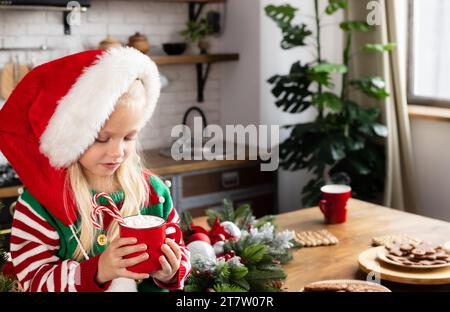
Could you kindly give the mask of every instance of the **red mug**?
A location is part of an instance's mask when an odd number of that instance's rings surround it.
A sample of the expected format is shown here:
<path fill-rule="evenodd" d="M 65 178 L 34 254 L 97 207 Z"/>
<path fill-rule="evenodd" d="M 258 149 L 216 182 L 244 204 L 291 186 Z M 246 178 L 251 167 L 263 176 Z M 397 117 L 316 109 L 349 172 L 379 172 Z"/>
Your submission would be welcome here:
<path fill-rule="evenodd" d="M 176 223 L 168 223 L 163 218 L 150 215 L 135 215 L 135 216 L 124 217 L 125 225 L 120 225 L 120 237 L 136 237 L 138 245 L 143 243 L 147 245 L 147 249 L 145 252 L 149 255 L 148 259 L 130 267 L 127 267 L 127 270 L 137 273 L 151 273 L 161 269 L 161 265 L 158 258 L 163 254 L 160 247 L 164 244 L 166 237 L 172 238 L 180 245 L 182 238 L 182 233 L 179 227 Z M 137 252 L 124 256 L 125 259 L 134 257 L 139 255 L 143 252 Z M 175 233 L 166 233 L 169 228 L 174 228 Z"/>
<path fill-rule="evenodd" d="M 328 224 L 336 224 L 345 222 L 346 220 L 347 211 L 346 206 L 347 202 L 351 196 L 351 187 L 346 185 L 326 185 L 321 188 L 321 200 L 319 204 L 319 207 L 325 217 L 325 222 Z"/>

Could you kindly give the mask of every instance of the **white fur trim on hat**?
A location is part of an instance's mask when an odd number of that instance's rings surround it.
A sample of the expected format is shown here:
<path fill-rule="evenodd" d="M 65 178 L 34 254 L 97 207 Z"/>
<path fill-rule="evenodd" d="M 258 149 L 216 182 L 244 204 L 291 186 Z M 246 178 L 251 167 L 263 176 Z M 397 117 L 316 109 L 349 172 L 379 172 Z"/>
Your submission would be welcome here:
<path fill-rule="evenodd" d="M 147 101 L 146 105 L 145 122 L 150 118 L 155 108 L 161 89 L 159 73 L 156 65 L 149 57 L 130 47 L 122 47 L 109 50 L 100 55 L 94 64 L 85 69 L 68 93 L 60 100 L 54 113 L 40 139 L 40 151 L 48 157 L 52 166 L 57 168 L 66 167 L 78 159 L 95 140 L 99 132 L 113 111 L 118 100 L 129 88 L 135 79 L 141 79 L 145 88 Z"/>

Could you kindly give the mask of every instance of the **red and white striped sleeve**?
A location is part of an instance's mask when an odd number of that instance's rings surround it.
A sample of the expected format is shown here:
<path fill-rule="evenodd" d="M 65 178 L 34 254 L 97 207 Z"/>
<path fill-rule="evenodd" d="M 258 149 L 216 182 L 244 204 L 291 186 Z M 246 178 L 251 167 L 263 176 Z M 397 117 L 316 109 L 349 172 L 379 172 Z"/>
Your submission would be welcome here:
<path fill-rule="evenodd" d="M 181 258 L 180 267 L 178 271 L 177 280 L 175 283 L 171 284 L 162 283 L 160 280 L 154 279 L 155 283 L 160 287 L 170 290 L 182 290 L 184 287 L 184 283 L 186 279 L 189 275 L 191 271 L 190 256 L 190 252 L 186 247 L 184 243 L 183 239 L 181 239 L 180 247 L 181 251 Z M 169 213 L 167 220 L 168 224 L 170 222 L 174 223 L 179 224 L 180 218 L 177 212 L 173 206 Z"/>
<path fill-rule="evenodd" d="M 42 291 L 58 292 L 79 291 L 104 291 L 109 285 L 109 283 L 101 286 L 96 283 L 95 278 L 98 266 L 98 256 L 82 262 L 70 260 L 63 260 L 56 255 L 60 247 L 60 239 L 58 234 L 55 230 L 45 219 L 35 212 L 31 206 L 20 197 L 16 205 L 12 228 L 10 250 L 15 273 L 20 283 L 25 291 L 37 292 Z"/>

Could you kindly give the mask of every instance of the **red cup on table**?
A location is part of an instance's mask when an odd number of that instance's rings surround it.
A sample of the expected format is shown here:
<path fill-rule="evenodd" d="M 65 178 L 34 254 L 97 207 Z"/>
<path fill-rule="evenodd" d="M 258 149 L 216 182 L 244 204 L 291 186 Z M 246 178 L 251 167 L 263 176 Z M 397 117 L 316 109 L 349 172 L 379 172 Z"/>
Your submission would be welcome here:
<path fill-rule="evenodd" d="M 321 200 L 319 204 L 320 209 L 324 215 L 325 219 L 325 223 L 330 224 L 334 224 L 343 223 L 346 221 L 347 211 L 346 205 L 351 196 L 351 187 L 347 185 L 342 185 L 334 184 L 332 185 L 326 185 L 321 188 Z"/>
<path fill-rule="evenodd" d="M 127 267 L 128 270 L 137 273 L 151 273 L 161 269 L 161 265 L 158 258 L 163 254 L 160 247 L 164 244 L 166 237 L 174 239 L 176 243 L 180 244 L 182 239 L 182 233 L 178 225 L 174 223 L 168 223 L 163 218 L 149 215 L 138 215 L 134 216 L 124 217 L 125 224 L 120 226 L 120 237 L 136 237 L 138 245 L 143 243 L 147 245 L 147 249 L 145 252 L 149 255 L 148 259 L 130 267 Z M 137 252 L 123 257 L 126 258 L 131 258 L 137 256 L 143 252 Z M 173 232 L 169 233 L 168 229 L 173 229 Z"/>

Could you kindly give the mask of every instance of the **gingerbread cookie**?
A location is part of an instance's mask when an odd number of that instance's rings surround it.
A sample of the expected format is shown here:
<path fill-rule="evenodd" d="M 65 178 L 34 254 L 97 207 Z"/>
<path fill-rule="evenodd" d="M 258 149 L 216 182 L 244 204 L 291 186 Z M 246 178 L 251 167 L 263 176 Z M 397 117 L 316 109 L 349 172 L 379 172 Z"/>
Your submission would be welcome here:
<path fill-rule="evenodd" d="M 450 255 L 446 253 L 442 246 L 425 242 L 415 243 L 408 243 L 393 241 L 391 241 L 384 246 L 387 251 L 386 257 L 392 261 L 401 264 L 411 266 L 427 266 L 440 265 L 450 263 Z"/>
<path fill-rule="evenodd" d="M 417 244 L 421 242 L 421 240 L 420 239 L 410 236 L 406 234 L 397 234 L 395 235 L 386 235 L 372 238 L 372 241 L 373 245 L 378 246 L 385 246 L 385 245 L 394 241 L 403 243 L 408 244 L 412 244 L 410 243 Z"/>
<path fill-rule="evenodd" d="M 304 286 L 304 292 L 386 292 L 390 290 L 381 285 L 369 282 L 361 281 L 347 281 L 349 282 L 341 281 L 322 281 L 308 284 Z"/>
<path fill-rule="evenodd" d="M 315 231 L 307 231 L 296 233 L 296 237 L 299 242 L 305 247 L 309 247 L 324 246 L 334 245 L 338 243 L 338 239 L 331 233 L 325 229 Z"/>

